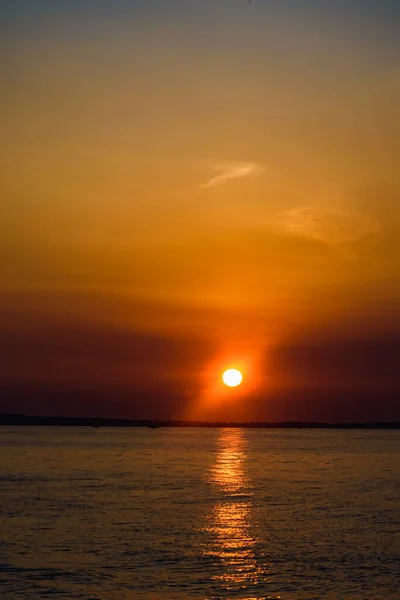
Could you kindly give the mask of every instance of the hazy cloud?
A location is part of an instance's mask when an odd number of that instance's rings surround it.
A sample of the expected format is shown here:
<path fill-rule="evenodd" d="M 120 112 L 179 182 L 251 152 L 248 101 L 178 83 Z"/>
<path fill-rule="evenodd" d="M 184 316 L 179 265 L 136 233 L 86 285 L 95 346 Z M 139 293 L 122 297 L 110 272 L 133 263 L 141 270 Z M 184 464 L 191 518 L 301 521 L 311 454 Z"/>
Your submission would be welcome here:
<path fill-rule="evenodd" d="M 348 210 L 340 208 L 313 207 L 311 206 L 301 206 L 287 210 L 268 221 L 268 225 L 274 230 L 302 237 L 305 237 L 330 243 L 341 243 L 354 241 L 360 239 L 369 234 L 380 231 L 382 228 L 381 224 L 375 219 L 364 213 L 353 210 Z"/>
<path fill-rule="evenodd" d="M 218 172 L 218 174 L 212 177 L 204 183 L 199 186 L 200 189 L 203 189 L 227 183 L 229 180 L 233 179 L 259 175 L 264 169 L 262 166 L 255 163 L 231 161 L 224 161 L 226 162 L 219 163 L 213 166 L 213 170 Z"/>

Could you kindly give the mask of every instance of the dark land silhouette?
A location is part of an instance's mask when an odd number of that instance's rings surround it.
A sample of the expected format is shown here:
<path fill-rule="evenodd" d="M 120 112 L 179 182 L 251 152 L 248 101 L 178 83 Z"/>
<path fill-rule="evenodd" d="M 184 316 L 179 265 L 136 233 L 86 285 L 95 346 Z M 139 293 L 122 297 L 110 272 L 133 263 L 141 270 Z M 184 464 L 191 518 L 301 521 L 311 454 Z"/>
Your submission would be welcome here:
<path fill-rule="evenodd" d="M 143 419 L 133 419 L 86 417 L 35 416 L 31 415 L 0 413 L 0 425 L 5 426 L 59 426 L 64 427 L 69 426 L 78 427 L 146 427 L 150 428 L 169 427 L 199 427 L 208 428 L 231 427 L 277 429 L 377 429 L 395 430 L 400 429 L 400 422 L 319 422 L 297 421 L 267 422 L 235 422 L 221 421 L 217 422 L 201 421 Z"/>

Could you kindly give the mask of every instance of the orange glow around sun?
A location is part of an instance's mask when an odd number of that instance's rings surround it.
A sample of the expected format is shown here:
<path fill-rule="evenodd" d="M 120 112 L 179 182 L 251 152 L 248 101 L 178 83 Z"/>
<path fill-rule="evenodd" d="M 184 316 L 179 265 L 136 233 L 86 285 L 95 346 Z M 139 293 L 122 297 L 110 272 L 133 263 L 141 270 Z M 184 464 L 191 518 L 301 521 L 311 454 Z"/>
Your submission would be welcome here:
<path fill-rule="evenodd" d="M 227 347 L 220 350 L 215 358 L 206 365 L 202 374 L 202 388 L 199 393 L 193 397 L 193 402 L 188 403 L 183 419 L 190 420 L 238 421 L 245 420 L 244 415 L 247 398 L 253 394 L 261 384 L 261 376 L 258 363 L 259 350 L 256 343 L 252 343 L 252 347 L 237 351 L 232 344 L 226 344 Z"/>

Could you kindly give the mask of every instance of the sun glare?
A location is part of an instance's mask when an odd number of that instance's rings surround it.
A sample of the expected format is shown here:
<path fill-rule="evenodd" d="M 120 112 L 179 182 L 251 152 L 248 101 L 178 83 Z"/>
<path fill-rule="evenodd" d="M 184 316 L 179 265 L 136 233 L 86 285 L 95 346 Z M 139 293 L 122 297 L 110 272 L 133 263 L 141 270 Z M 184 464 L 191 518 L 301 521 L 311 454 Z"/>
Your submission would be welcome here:
<path fill-rule="evenodd" d="M 228 386 L 229 387 L 236 387 L 241 384 L 243 378 L 242 374 L 239 370 L 235 369 L 229 369 L 224 372 L 222 377 L 224 384 Z"/>

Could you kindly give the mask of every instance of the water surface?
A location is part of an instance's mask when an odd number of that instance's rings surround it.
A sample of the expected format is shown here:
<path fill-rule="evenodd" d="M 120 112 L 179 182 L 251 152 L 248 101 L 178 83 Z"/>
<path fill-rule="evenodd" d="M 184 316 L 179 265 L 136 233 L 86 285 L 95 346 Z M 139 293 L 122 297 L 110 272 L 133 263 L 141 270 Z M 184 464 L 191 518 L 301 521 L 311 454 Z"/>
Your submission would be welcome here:
<path fill-rule="evenodd" d="M 13 600 L 46 598 L 123 600 L 211 600 L 224 599 L 255 600 L 281 598 L 285 600 L 398 600 L 400 499 L 400 432 L 392 431 L 264 430 L 233 429 L 51 428 L 5 427 L 0 428 L 2 464 L 0 498 L 2 525 L 0 532 L 0 597 Z"/>

